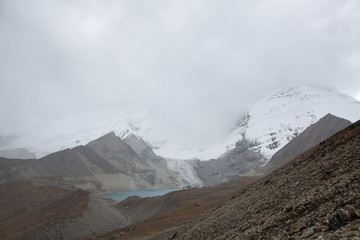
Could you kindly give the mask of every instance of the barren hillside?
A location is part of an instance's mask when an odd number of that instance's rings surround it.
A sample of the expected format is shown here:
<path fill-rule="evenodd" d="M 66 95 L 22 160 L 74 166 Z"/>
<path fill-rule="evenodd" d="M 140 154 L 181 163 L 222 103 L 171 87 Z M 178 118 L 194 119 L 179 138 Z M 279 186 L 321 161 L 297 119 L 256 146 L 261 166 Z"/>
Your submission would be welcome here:
<path fill-rule="evenodd" d="M 34 234 L 42 229 L 49 227 L 59 219 L 80 217 L 84 211 L 88 208 L 89 196 L 89 192 L 81 190 L 70 190 L 50 185 L 39 179 L 15 181 L 5 183 L 0 185 L 0 239 L 26 239 L 31 238 Z"/>
<path fill-rule="evenodd" d="M 184 228 L 179 228 L 178 232 L 174 234 L 173 239 L 304 239 L 358 239 L 360 235 L 360 223 L 359 219 L 360 199 L 360 120 L 344 130 L 299 156 L 288 164 L 267 177 L 251 185 L 226 204 L 204 215 Z"/>

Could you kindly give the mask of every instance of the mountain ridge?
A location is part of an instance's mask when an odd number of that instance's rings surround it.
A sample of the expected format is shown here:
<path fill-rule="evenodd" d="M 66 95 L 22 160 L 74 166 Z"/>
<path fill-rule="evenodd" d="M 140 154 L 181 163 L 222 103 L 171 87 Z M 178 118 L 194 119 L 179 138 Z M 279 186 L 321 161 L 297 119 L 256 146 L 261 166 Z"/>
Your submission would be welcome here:
<path fill-rule="evenodd" d="M 331 114 L 327 114 L 317 122 L 311 125 L 307 128 L 295 138 L 288 143 L 281 149 L 273 155 L 268 164 L 261 170 L 264 171 L 271 171 L 285 164 L 289 161 L 312 147 L 316 145 L 352 124 L 350 121 L 335 116 Z"/>
<path fill-rule="evenodd" d="M 255 143 L 254 150 L 262 154 L 265 158 L 261 165 L 266 165 L 272 156 L 282 147 L 306 128 L 317 121 L 328 113 L 341 117 L 353 122 L 360 119 L 360 107 L 356 99 L 340 93 L 307 87 L 302 86 L 283 89 L 273 92 L 266 97 L 255 104 L 243 120 L 238 123 L 238 127 L 232 133 L 234 139 L 232 140 L 245 138 L 249 141 Z"/>
<path fill-rule="evenodd" d="M 259 143 L 252 148 L 264 156 L 263 166 L 275 152 L 289 141 L 298 133 L 328 113 L 347 119 L 353 122 L 360 119 L 360 103 L 353 98 L 346 95 L 315 88 L 301 86 L 299 87 L 287 88 L 276 91 L 263 98 L 252 106 L 248 112 L 238 113 L 245 116 L 240 123 L 228 126 L 228 130 L 211 138 L 204 138 L 187 135 L 183 136 L 188 131 L 183 131 L 175 125 L 165 121 L 157 114 L 152 112 L 133 114 L 129 113 L 125 114 L 118 109 L 105 110 L 95 113 L 81 115 L 61 116 L 55 124 L 58 130 L 54 130 L 48 133 L 39 133 L 22 136 L 20 132 L 15 134 L 20 135 L 6 147 L 9 148 L 25 147 L 39 156 L 46 152 L 52 152 L 81 145 L 85 145 L 89 142 L 102 136 L 111 131 L 124 139 L 131 134 L 138 136 L 150 144 L 156 155 L 174 159 L 191 159 L 195 158 L 206 160 L 217 158 L 228 150 L 235 148 L 235 144 L 245 136 L 249 142 Z M 63 122 L 72 123 L 65 127 L 60 124 Z"/>
<path fill-rule="evenodd" d="M 138 155 L 128 144 L 123 141 L 112 132 L 92 141 L 85 146 L 79 146 L 71 149 L 67 149 L 50 154 L 40 159 L 26 160 L 21 160 L 0 158 L 0 180 L 4 181 L 37 177 L 61 177 L 66 181 L 70 182 L 79 188 L 95 192 L 101 192 L 157 188 L 173 188 L 177 186 L 175 178 L 171 170 L 167 168 L 166 160 L 161 158 L 151 159 Z"/>
<path fill-rule="evenodd" d="M 268 164 L 263 167 L 261 163 L 263 158 L 261 154 L 253 149 L 254 143 L 250 142 L 245 138 L 237 142 L 236 147 L 217 159 L 206 161 L 198 161 L 194 163 L 194 168 L 200 179 L 204 182 L 206 186 L 218 185 L 228 180 L 235 179 L 241 176 L 248 176 L 265 175 L 291 160 L 298 155 L 313 147 L 322 141 L 332 136 L 332 135 L 348 126 L 352 124 L 350 121 L 328 114 L 318 121 L 308 127 L 302 132 L 279 150 L 270 160 Z"/>
<path fill-rule="evenodd" d="M 359 196 L 360 192 L 359 180 L 360 172 L 360 162 L 358 156 L 360 149 L 360 120 L 300 155 L 287 164 L 266 177 L 250 185 L 241 191 L 228 202 L 209 212 L 189 224 L 180 226 L 171 239 L 207 239 L 211 238 L 222 239 L 337 239 L 355 239 L 359 237 L 360 216 L 359 212 L 360 206 Z M 344 217 L 344 221 L 338 219 L 343 219 L 340 215 Z"/>

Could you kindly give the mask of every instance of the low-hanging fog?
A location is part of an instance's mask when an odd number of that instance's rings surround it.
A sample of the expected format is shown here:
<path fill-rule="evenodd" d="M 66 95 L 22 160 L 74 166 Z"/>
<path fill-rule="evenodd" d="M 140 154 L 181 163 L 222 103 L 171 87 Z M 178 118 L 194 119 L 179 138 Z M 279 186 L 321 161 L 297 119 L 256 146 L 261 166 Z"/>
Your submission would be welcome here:
<path fill-rule="evenodd" d="M 58 132 L 72 124 L 72 118 L 79 122 L 89 114 L 114 111 L 119 115 L 141 114 L 151 112 L 174 127 L 188 131 L 173 131 L 174 134 L 197 134 L 208 131 L 222 131 L 227 128 L 253 103 L 276 89 L 297 85 L 306 85 L 342 91 L 360 99 L 360 2 L 356 0 L 341 1 L 287 0 L 196 0 L 175 1 L 163 0 L 70 0 L 60 1 L 32 0 L 0 0 L 0 135 L 25 132 Z M 63 116 L 74 116 L 65 122 Z"/>

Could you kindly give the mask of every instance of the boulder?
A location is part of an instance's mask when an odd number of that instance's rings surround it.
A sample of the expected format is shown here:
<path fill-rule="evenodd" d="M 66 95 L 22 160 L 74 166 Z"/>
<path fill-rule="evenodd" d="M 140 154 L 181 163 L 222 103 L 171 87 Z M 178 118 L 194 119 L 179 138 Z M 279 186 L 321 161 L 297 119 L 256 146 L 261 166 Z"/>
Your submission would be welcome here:
<path fill-rule="evenodd" d="M 329 224 L 328 229 L 332 231 L 333 231 L 337 230 L 346 225 L 353 220 L 352 219 L 352 218 L 348 211 L 344 209 L 339 209 L 336 213 L 332 215 L 329 221 Z"/>

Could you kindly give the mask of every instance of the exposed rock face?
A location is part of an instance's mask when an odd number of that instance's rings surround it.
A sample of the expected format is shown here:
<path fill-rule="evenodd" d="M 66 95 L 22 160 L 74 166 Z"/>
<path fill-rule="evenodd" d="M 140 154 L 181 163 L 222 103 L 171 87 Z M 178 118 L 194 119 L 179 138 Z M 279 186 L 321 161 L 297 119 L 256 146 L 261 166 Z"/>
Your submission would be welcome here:
<path fill-rule="evenodd" d="M 26 160 L 14 159 L 0 158 L 0 182 L 27 178 L 43 176 L 48 176 L 48 174 L 39 164 L 38 160 Z"/>
<path fill-rule="evenodd" d="M 135 139 L 136 137 L 132 136 L 130 142 L 141 155 L 140 155 L 129 145 L 114 134 L 114 133 L 110 133 L 86 145 L 88 147 L 92 149 L 117 169 L 116 171 L 127 176 L 123 180 L 131 178 L 132 180 L 126 184 L 132 186 L 130 189 L 167 188 L 171 188 L 176 187 L 176 182 L 172 171 L 169 170 L 166 164 L 166 160 L 155 155 L 142 139 Z M 118 178 L 119 174 L 115 175 L 100 177 L 106 186 L 108 184 L 112 185 L 113 181 L 118 182 Z M 119 184 L 119 186 L 125 187 L 124 184 Z"/>
<path fill-rule="evenodd" d="M 130 135 L 126 137 L 123 141 L 129 145 L 136 153 L 148 159 L 154 159 L 152 160 L 159 159 L 159 157 L 153 151 L 151 147 L 149 146 L 147 142 L 140 137 L 135 136 L 134 134 L 130 134 Z"/>
<path fill-rule="evenodd" d="M 80 146 L 72 149 L 68 149 L 48 155 L 38 160 L 32 159 L 34 160 L 5 159 L 6 158 L 0 159 L 0 163 L 3 167 L 0 171 L 0 179 L 4 180 L 17 179 L 21 179 L 33 177 L 63 176 L 70 176 L 89 175 L 103 173 L 111 173 L 116 172 L 116 169 L 108 162 L 91 149 L 83 146 Z"/>
<path fill-rule="evenodd" d="M 204 161 L 197 161 L 195 165 L 195 169 L 199 177 L 207 186 L 220 184 L 228 180 L 235 179 L 241 176 L 256 175 L 263 175 L 285 164 L 300 154 L 313 147 L 334 134 L 352 124 L 350 121 L 328 114 L 309 127 L 307 129 L 292 140 L 276 153 L 271 159 L 267 165 L 261 166 L 263 156 L 260 153 L 253 150 L 256 143 L 251 142 L 244 138 L 236 143 L 235 148 L 227 152 L 222 156 L 216 160 Z"/>
<path fill-rule="evenodd" d="M 71 149 L 66 149 L 62 151 L 50 154 L 38 160 L 38 164 L 46 171 L 48 176 L 68 176 L 89 175 L 99 173 L 111 173 L 117 171 L 114 167 L 101 156 L 91 149 L 83 146 L 81 146 Z"/>
<path fill-rule="evenodd" d="M 360 208 L 360 162 L 359 158 L 360 148 L 360 120 L 315 147 L 302 154 L 283 167 L 277 170 L 265 178 L 247 187 L 247 191 L 241 192 L 226 204 L 205 214 L 200 218 L 185 227 L 180 229 L 174 239 L 300 239 L 303 234 L 315 239 L 354 239 L 359 238 L 360 221 L 356 218 L 349 218 L 358 214 L 350 213 L 348 209 L 354 209 L 356 213 Z M 329 222 L 334 222 L 332 229 L 340 227 L 337 231 L 329 231 Z M 334 214 L 334 210 L 342 208 L 346 210 Z"/>
<path fill-rule="evenodd" d="M 34 177 L 61 176 L 74 184 L 78 187 L 91 191 L 117 191 L 135 189 L 164 188 L 171 188 L 176 187 L 176 182 L 172 172 L 167 167 L 165 160 L 155 155 L 151 158 L 147 158 L 138 154 L 126 143 L 119 138 L 113 133 L 108 134 L 91 142 L 85 146 L 76 147 L 72 149 L 68 149 L 48 155 L 38 160 L 20 160 L 0 159 L 0 176 L 0 180 L 20 179 Z M 141 151 L 149 155 L 150 151 Z"/>
<path fill-rule="evenodd" d="M 220 158 L 207 161 L 198 161 L 195 165 L 195 169 L 200 179 L 204 182 L 206 186 L 211 186 L 218 185 L 229 180 L 238 178 L 241 176 L 254 175 L 254 170 L 259 167 L 260 161 L 262 157 L 260 154 L 250 149 L 253 144 L 245 139 L 243 139 L 236 143 L 236 147 L 226 153 Z"/>
<path fill-rule="evenodd" d="M 305 129 L 300 135 L 293 139 L 275 154 L 274 155 L 266 166 L 261 170 L 271 171 L 285 164 L 300 154 L 313 147 L 326 139 L 330 137 L 334 134 L 348 126 L 352 124 L 350 121 L 334 116 L 329 113 L 317 122 Z"/>
<path fill-rule="evenodd" d="M 129 145 L 124 142 L 112 132 L 108 134 L 87 144 L 86 147 L 87 147 L 93 150 L 100 156 L 105 159 L 118 170 L 124 173 L 138 169 L 146 169 L 146 159 L 140 157 Z"/>

